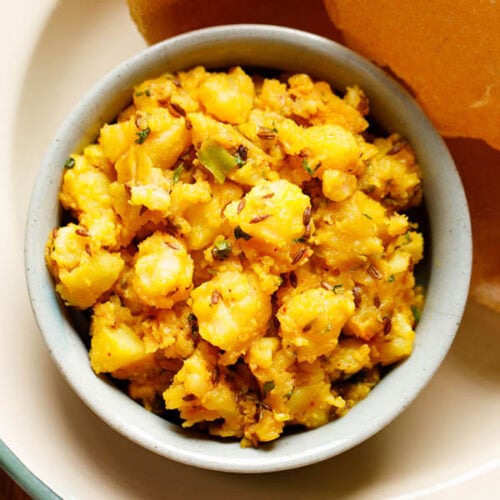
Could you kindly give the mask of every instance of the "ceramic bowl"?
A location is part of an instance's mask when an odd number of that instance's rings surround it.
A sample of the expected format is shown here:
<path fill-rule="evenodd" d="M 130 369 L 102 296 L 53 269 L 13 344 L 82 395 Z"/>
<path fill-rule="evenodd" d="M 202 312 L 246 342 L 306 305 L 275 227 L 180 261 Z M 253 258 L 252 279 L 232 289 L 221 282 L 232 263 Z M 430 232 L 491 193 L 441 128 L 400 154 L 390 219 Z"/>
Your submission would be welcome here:
<path fill-rule="evenodd" d="M 31 302 L 38 324 L 52 357 L 66 380 L 85 403 L 113 428 L 142 446 L 175 461 L 213 470 L 252 473 L 292 469 L 332 457 L 353 447 L 375 434 L 399 415 L 415 398 L 436 371 L 448 351 L 460 322 L 467 297 L 471 264 L 471 240 L 469 216 L 464 192 L 452 160 L 442 140 L 425 115 L 404 89 L 374 65 L 341 45 L 311 34 L 279 27 L 252 25 L 233 25 L 206 29 L 181 35 L 151 47 L 128 60 L 102 78 L 76 106 L 61 126 L 49 148 L 36 180 L 28 216 L 26 235 L 26 273 Z M 426 215 L 429 220 L 425 264 L 420 272 L 426 289 L 426 303 L 418 326 L 413 354 L 387 374 L 367 398 L 355 406 L 347 415 L 320 428 L 283 436 L 272 444 L 258 449 L 240 447 L 239 442 L 223 442 L 185 430 L 147 411 L 110 383 L 94 374 L 90 368 L 87 349 L 54 291 L 54 284 L 44 264 L 44 247 L 48 234 L 59 222 L 58 192 L 64 164 L 69 154 L 94 139 L 101 124 L 112 119 L 130 102 L 132 86 L 147 78 L 192 67 L 200 64 L 212 69 L 240 65 L 308 73 L 316 78 L 328 80 L 336 90 L 342 91 L 348 85 L 358 83 L 369 97 L 373 116 L 387 131 L 400 131 L 412 144 L 423 171 Z"/>

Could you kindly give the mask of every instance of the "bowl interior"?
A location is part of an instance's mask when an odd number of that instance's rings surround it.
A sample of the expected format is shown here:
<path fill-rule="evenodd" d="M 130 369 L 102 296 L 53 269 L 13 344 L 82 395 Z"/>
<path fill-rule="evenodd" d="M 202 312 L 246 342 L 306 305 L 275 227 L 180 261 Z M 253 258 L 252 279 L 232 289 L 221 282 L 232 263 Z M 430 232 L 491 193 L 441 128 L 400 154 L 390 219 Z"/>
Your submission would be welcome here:
<path fill-rule="evenodd" d="M 79 396 L 110 425 L 141 445 L 171 459 L 204 468 L 237 472 L 260 472 L 288 469 L 316 462 L 345 451 L 379 431 L 407 407 L 425 385 L 441 363 L 453 339 L 465 306 L 471 266 L 471 242 L 469 217 L 464 192 L 450 156 L 442 140 L 424 114 L 403 89 L 378 68 L 346 48 L 317 36 L 285 28 L 253 25 L 240 25 L 205 29 L 173 38 L 147 49 L 106 75 L 77 105 L 57 132 L 40 169 L 33 193 L 26 227 L 26 271 L 32 306 L 45 341 L 59 369 Z M 365 400 L 359 403 L 344 417 L 318 429 L 283 436 L 273 444 L 256 449 L 242 449 L 236 442 L 223 442 L 188 432 L 146 411 L 113 385 L 94 375 L 89 365 L 87 349 L 55 294 L 52 280 L 44 264 L 44 246 L 50 230 L 58 225 L 60 210 L 57 197 L 63 171 L 62 166 L 70 153 L 93 140 L 102 124 L 113 119 L 130 100 L 133 85 L 167 71 L 173 72 L 201 64 L 210 69 L 240 65 L 307 73 L 330 82 L 340 92 L 348 85 L 359 84 L 370 98 L 372 114 L 385 130 L 401 132 L 413 146 L 424 174 L 425 205 L 429 220 L 426 264 L 423 276 L 426 283 L 426 304 L 417 331 L 415 347 L 412 356 L 389 373 Z"/>

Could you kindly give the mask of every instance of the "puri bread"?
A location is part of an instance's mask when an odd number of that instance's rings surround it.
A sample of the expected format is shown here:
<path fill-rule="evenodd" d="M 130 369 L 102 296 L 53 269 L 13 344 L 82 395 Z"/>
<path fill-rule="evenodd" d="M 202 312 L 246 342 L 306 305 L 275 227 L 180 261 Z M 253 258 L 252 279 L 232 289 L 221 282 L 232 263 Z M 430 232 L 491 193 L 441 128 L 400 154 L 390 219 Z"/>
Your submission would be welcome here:
<path fill-rule="evenodd" d="M 390 71 L 403 80 L 443 135 L 480 138 L 500 150 L 500 5 L 494 1 L 480 0 L 440 0 L 436 1 L 424 0 L 325 0 L 325 7 L 335 26 L 341 30 L 346 45 Z"/>
<path fill-rule="evenodd" d="M 468 139 L 448 139 L 447 144 L 452 154 L 463 181 L 471 214 L 474 246 L 473 269 L 471 288 L 471 298 L 500 312 L 500 182 L 499 178 L 500 168 L 500 152 L 486 145 L 483 141 Z"/>
<path fill-rule="evenodd" d="M 277 0 L 218 0 L 214 1 L 200 0 L 127 0 L 132 19 L 147 42 L 151 44 L 172 36 L 195 29 L 215 25 L 242 23 L 257 23 L 281 25 L 305 30 L 334 39 L 339 39 L 339 34 L 327 16 L 322 0 L 291 0 L 284 2 Z"/>

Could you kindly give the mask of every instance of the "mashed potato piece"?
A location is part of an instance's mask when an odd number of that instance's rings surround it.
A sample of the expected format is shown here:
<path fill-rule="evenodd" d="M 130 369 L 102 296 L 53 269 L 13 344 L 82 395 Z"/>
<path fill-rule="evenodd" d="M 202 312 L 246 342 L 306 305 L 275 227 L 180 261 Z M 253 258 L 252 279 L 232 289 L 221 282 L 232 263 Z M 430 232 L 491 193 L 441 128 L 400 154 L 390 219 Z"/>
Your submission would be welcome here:
<path fill-rule="evenodd" d="M 410 356 L 424 293 L 416 286 L 413 268 L 423 257 L 423 236 L 403 212 L 421 202 L 421 173 L 410 146 L 397 133 L 374 139 L 368 123 L 368 99 L 356 85 L 347 89 L 343 97 L 333 92 L 329 85 L 302 74 L 267 79 L 235 67 L 226 72 L 210 72 L 201 66 L 190 70 L 145 81 L 135 88 L 130 106 L 112 123 L 103 126 L 97 141 L 67 159 L 60 195 L 66 222 L 49 234 L 45 259 L 61 299 L 72 308 L 90 311 L 90 362 L 93 370 L 120 380 L 130 396 L 158 415 L 177 414 L 184 427 L 197 427 L 217 436 L 239 439 L 244 447 L 277 439 L 289 425 L 315 428 L 339 417 L 368 394 L 389 366 Z"/>

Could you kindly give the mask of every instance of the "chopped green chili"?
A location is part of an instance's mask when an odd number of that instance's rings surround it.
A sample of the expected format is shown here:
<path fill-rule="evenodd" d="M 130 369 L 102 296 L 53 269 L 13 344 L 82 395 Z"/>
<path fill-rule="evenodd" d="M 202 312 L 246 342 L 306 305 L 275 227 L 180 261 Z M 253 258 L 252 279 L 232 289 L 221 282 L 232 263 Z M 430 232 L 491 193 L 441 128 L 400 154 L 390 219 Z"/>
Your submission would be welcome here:
<path fill-rule="evenodd" d="M 226 150 L 223 146 L 216 142 L 211 140 L 203 142 L 197 154 L 198 158 L 204 167 L 211 172 L 218 183 L 223 184 L 226 178 L 226 175 L 238 165 L 237 159 Z"/>

